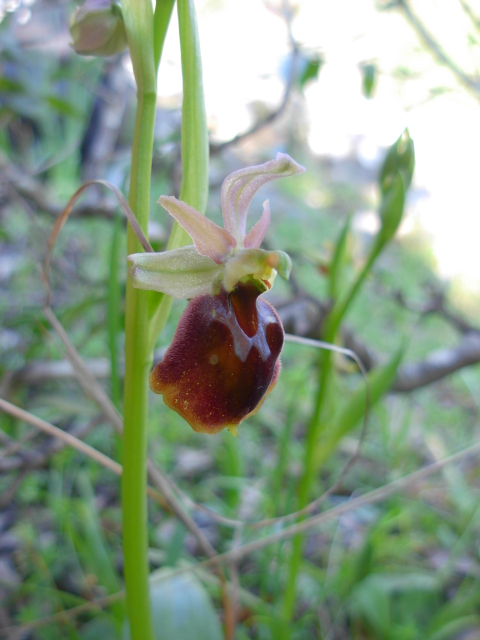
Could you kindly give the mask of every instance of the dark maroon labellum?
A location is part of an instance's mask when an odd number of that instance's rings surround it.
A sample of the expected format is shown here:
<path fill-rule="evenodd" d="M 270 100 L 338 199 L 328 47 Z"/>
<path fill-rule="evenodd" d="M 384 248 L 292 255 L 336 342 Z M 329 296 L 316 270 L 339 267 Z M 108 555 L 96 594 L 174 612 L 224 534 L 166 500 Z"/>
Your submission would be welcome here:
<path fill-rule="evenodd" d="M 195 431 L 213 434 L 227 427 L 234 432 L 241 421 L 258 409 L 266 394 L 275 384 L 280 368 L 279 357 L 284 343 L 284 332 L 280 319 L 271 305 L 260 297 L 260 291 L 252 284 L 239 284 L 229 295 L 223 290 L 217 295 L 202 295 L 190 301 L 179 323 L 172 343 L 161 362 L 152 371 L 150 377 L 150 388 L 156 393 L 162 394 L 166 404 L 182 416 Z"/>

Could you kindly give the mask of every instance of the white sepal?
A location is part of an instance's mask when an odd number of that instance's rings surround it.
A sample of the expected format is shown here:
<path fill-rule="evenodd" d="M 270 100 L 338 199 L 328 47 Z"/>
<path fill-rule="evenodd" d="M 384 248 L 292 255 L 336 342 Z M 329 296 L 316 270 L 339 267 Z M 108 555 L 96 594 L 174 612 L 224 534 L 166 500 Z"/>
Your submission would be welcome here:
<path fill-rule="evenodd" d="M 196 247 L 192 245 L 161 253 L 140 253 L 128 255 L 129 266 L 127 270 L 135 288 L 158 291 L 182 299 L 189 299 L 204 294 L 211 294 L 218 293 L 224 270 L 224 265 L 218 265 L 211 259 L 198 253 Z"/>

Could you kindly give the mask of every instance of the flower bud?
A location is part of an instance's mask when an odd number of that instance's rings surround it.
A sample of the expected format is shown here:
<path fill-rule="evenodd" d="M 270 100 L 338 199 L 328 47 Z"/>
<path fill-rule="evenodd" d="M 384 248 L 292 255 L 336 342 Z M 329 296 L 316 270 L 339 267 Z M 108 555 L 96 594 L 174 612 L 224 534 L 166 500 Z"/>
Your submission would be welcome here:
<path fill-rule="evenodd" d="M 380 210 L 381 228 L 377 236 L 377 242 L 379 246 L 383 246 L 393 238 L 401 222 L 403 214 L 405 202 L 405 187 L 402 172 L 398 171 L 392 181 L 389 189 L 382 199 Z"/>
<path fill-rule="evenodd" d="M 415 163 L 414 143 L 410 136 L 408 129 L 405 129 L 401 135 L 389 149 L 384 162 L 380 170 L 378 179 L 382 194 L 385 195 L 389 190 L 396 179 L 397 173 L 401 173 L 405 191 L 408 189 L 412 179 Z"/>
<path fill-rule="evenodd" d="M 120 7 L 108 0 L 86 0 L 83 6 L 78 8 L 72 15 L 70 27 L 70 31 L 73 41 L 71 45 L 79 55 L 111 56 L 123 52 L 127 46 L 127 36 Z"/>

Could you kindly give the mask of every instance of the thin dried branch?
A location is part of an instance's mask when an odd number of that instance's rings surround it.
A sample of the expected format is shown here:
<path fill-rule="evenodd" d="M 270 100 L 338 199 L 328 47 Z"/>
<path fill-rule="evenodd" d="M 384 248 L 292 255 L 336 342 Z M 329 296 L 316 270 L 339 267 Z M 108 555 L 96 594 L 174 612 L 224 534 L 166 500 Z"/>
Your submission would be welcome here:
<path fill-rule="evenodd" d="M 457 462 L 468 456 L 478 455 L 480 451 L 480 443 L 476 443 L 456 453 L 385 485 L 356 498 L 351 499 L 343 504 L 284 529 L 276 532 L 232 550 L 219 555 L 213 559 L 206 560 L 195 566 L 210 566 L 216 562 L 228 562 L 233 558 L 239 560 L 273 543 L 288 539 L 299 533 L 304 533 L 333 518 L 339 517 L 346 513 L 368 504 L 374 504 L 398 492 L 420 483 L 447 465 Z"/>
<path fill-rule="evenodd" d="M 63 327 L 49 306 L 45 306 L 44 312 L 56 334 L 60 339 L 66 351 L 66 355 L 74 370 L 77 379 L 86 396 L 92 399 L 97 405 L 108 422 L 121 434 L 123 427 L 123 421 L 118 411 L 111 401 L 106 393 L 90 372 L 78 352 L 73 345 Z"/>
<path fill-rule="evenodd" d="M 30 361 L 22 368 L 14 372 L 9 382 L 9 387 L 14 387 L 20 384 L 24 384 L 28 386 L 36 386 L 46 382 L 67 380 L 75 378 L 75 370 L 70 361 L 65 359 L 60 360 L 34 360 Z M 85 365 L 91 374 L 98 380 L 109 379 L 111 374 L 110 369 L 110 360 L 106 358 L 90 358 L 84 360 Z"/>
<path fill-rule="evenodd" d="M 474 365 L 480 362 L 480 331 L 447 307 L 444 294 L 434 291 L 425 305 L 414 307 L 398 292 L 389 293 L 397 302 L 422 318 L 434 313 L 440 315 L 463 335 L 461 341 L 453 347 L 443 349 L 432 352 L 423 361 L 401 365 L 391 391 L 398 392 L 412 391 L 437 381 L 465 367 Z M 293 300 L 276 306 L 277 310 L 287 331 L 309 338 L 317 338 L 321 333 L 321 327 L 326 311 L 325 305 L 311 297 L 302 294 Z M 378 365 L 379 358 L 370 348 L 365 345 L 349 330 L 344 328 L 342 332 L 343 344 L 359 355 L 367 371 Z"/>
<path fill-rule="evenodd" d="M 24 410 L 0 398 L 0 409 L 20 420 L 24 421 L 49 435 L 59 439 L 67 445 L 72 447 L 91 458 L 117 475 L 121 475 L 122 471 L 122 466 L 104 454 L 80 440 L 72 434 L 64 431 Z M 169 503 L 165 501 L 163 495 L 160 495 L 153 487 L 147 486 L 147 495 L 153 498 L 164 507 L 169 508 Z M 38 460 L 34 457 L 31 461 L 33 466 L 37 466 Z"/>
<path fill-rule="evenodd" d="M 399 392 L 408 392 L 422 387 L 439 380 L 463 368 L 480 363 L 480 333 L 471 333 L 465 335 L 461 342 L 455 347 L 438 350 L 428 355 L 424 361 L 403 365 L 392 388 Z"/>
<path fill-rule="evenodd" d="M 85 613 L 99 612 L 104 609 L 125 597 L 125 592 L 121 591 L 83 604 L 58 613 L 25 623 L 0 629 L 0 637 L 6 637 L 12 640 L 24 637 L 24 634 L 30 630 L 37 629 L 52 623 L 60 622 L 67 622 Z"/>
<path fill-rule="evenodd" d="M 148 240 L 145 236 L 138 222 L 125 197 L 117 187 L 108 181 L 102 180 L 90 180 L 82 185 L 72 196 L 55 223 L 49 239 L 47 254 L 44 266 L 45 275 L 47 279 L 49 277 L 50 263 L 54 245 L 59 234 L 72 211 L 77 201 L 84 192 L 86 190 L 92 186 L 97 185 L 101 185 L 107 187 L 115 196 L 119 205 L 136 235 L 140 243 L 146 252 L 154 252 Z"/>
<path fill-rule="evenodd" d="M 70 360 L 63 359 L 61 360 L 31 360 L 23 367 L 12 373 L 8 382 L 8 387 L 14 387 L 20 384 L 24 384 L 28 386 L 34 386 L 45 383 L 45 382 L 67 380 L 75 378 L 75 369 Z M 90 374 L 94 376 L 96 380 L 108 380 L 111 375 L 111 364 L 109 358 L 91 358 L 82 360 Z M 161 361 L 167 348 L 163 347 L 158 349 L 154 352 L 153 363 L 155 364 Z M 119 376 L 124 377 L 124 362 L 120 359 L 119 366 Z"/>
<path fill-rule="evenodd" d="M 51 456 L 57 453 L 70 444 L 62 439 L 54 438 L 39 450 L 37 447 L 33 450 L 25 447 L 26 441 L 24 437 L 21 440 L 13 441 L 9 448 L 2 450 L 2 457 L 0 457 L 0 471 L 24 470 L 28 470 L 40 468 L 48 464 Z M 71 435 L 80 441 L 92 430 L 102 422 L 102 418 L 98 417 L 70 431 Z M 34 429 L 26 434 L 30 439 L 38 433 L 38 429 Z"/>
<path fill-rule="evenodd" d="M 0 191 L 2 187 L 2 183 L 10 185 L 27 201 L 37 209 L 57 218 L 62 214 L 64 208 L 60 204 L 56 202 L 54 197 L 48 190 L 41 181 L 33 177 L 4 157 L 0 156 Z M 94 202 L 89 202 L 81 206 L 77 207 L 73 213 L 73 217 L 104 217 L 108 219 L 113 218 L 116 208 L 104 200 L 99 200 Z"/>
<path fill-rule="evenodd" d="M 103 466 L 109 469 L 115 474 L 120 475 L 122 471 L 122 467 L 116 462 L 89 445 L 80 440 L 71 434 L 60 429 L 24 410 L 0 398 L 0 409 L 20 420 L 24 421 L 49 435 L 62 440 L 70 446 L 93 459 Z"/>
<path fill-rule="evenodd" d="M 464 11 L 471 21 L 474 27 L 479 31 L 480 31 L 480 18 L 476 16 L 471 7 L 465 0 L 459 0 L 461 6 Z"/>
<path fill-rule="evenodd" d="M 283 113 L 288 105 L 296 77 L 299 54 L 299 49 L 298 45 L 293 37 L 291 24 L 292 22 L 292 11 L 285 2 L 282 12 L 287 28 L 291 47 L 289 72 L 281 102 L 276 109 L 257 122 L 249 129 L 242 133 L 240 133 L 230 140 L 216 144 L 210 144 L 210 154 L 213 155 L 217 154 L 229 147 L 238 143 L 255 134 L 279 118 Z"/>
<path fill-rule="evenodd" d="M 465 333 L 480 332 L 480 328 L 468 322 L 458 313 L 449 308 L 446 298 L 445 291 L 431 285 L 426 287 L 426 294 L 429 298 L 421 305 L 415 305 L 408 301 L 401 290 L 388 291 L 377 282 L 377 287 L 383 295 L 389 296 L 404 308 L 416 314 L 421 318 L 434 314 L 438 315 L 447 322 L 460 333 L 465 334 Z"/>
<path fill-rule="evenodd" d="M 477 96 L 480 96 L 480 78 L 476 77 L 471 77 L 460 68 L 446 53 L 439 43 L 428 31 L 422 22 L 412 10 L 408 0 L 396 0 L 392 6 L 399 9 L 413 28 L 419 38 L 435 57 L 438 61 L 449 69 L 460 83 Z"/>

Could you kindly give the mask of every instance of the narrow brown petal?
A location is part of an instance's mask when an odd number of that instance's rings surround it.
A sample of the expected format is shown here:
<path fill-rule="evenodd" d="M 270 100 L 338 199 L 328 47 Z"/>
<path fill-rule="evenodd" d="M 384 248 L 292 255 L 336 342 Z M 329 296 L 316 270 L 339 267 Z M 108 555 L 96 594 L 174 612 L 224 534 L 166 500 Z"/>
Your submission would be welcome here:
<path fill-rule="evenodd" d="M 150 377 L 151 391 L 162 394 L 166 404 L 182 416 L 195 431 L 213 434 L 229 427 L 233 433 L 240 422 L 255 411 L 276 380 L 279 370 L 279 358 L 284 339 L 283 327 L 273 307 L 259 296 L 259 291 L 254 285 L 241 284 L 228 294 L 224 291 L 217 295 L 202 295 L 190 301 L 179 323 L 174 339 L 163 360 L 153 370 Z"/>

